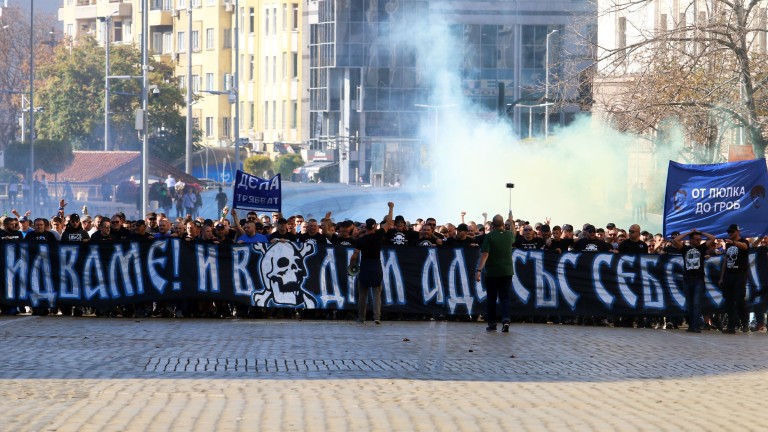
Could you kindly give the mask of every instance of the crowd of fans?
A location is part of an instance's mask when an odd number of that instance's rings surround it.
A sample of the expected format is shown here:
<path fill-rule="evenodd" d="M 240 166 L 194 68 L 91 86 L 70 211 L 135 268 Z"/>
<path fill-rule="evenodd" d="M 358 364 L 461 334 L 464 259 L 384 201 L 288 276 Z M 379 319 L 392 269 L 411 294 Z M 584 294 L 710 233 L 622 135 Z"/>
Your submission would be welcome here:
<path fill-rule="evenodd" d="M 320 220 L 296 215 L 285 217 L 279 213 L 265 214 L 247 212 L 243 218 L 234 210 L 224 207 L 218 220 L 190 216 L 173 218 L 163 212 L 150 212 L 141 220 L 127 220 L 123 212 L 112 215 L 90 215 L 85 206 L 80 213 L 66 214 L 66 201 L 60 200 L 59 213 L 50 218 L 32 218 L 29 212 L 21 216 L 15 209 L 11 215 L 1 218 L 0 239 L 8 241 L 53 242 L 109 242 L 127 240 L 146 240 L 171 238 L 220 244 L 264 243 L 282 241 L 323 243 L 354 247 L 358 238 L 366 233 L 364 224 L 347 220 L 333 222 L 330 211 Z M 604 228 L 586 224 L 576 230 L 571 224 L 552 225 L 550 220 L 535 223 L 509 218 L 504 229 L 516 231 L 515 248 L 529 250 L 539 249 L 559 253 L 567 251 L 644 253 L 653 254 L 680 254 L 680 244 L 673 241 L 680 233 L 672 233 L 669 238 L 643 230 L 636 224 L 624 230 L 609 222 Z M 383 219 L 379 228 L 383 231 L 384 245 L 395 247 L 479 247 L 492 227 L 485 212 L 482 221 L 465 221 L 466 213 L 461 212 L 459 224 L 448 223 L 438 224 L 434 218 L 418 219 L 412 222 L 399 215 L 389 224 Z M 45 315 L 53 314 L 80 315 L 91 313 L 101 316 L 175 316 L 228 317 L 235 316 L 294 315 L 295 311 L 257 311 L 238 305 L 211 302 L 203 304 L 173 304 L 129 305 L 107 310 L 91 310 L 79 307 L 31 309 L 32 314 Z M 683 318 L 646 317 L 632 318 L 554 317 L 517 318 L 521 320 L 562 324 L 595 325 L 666 329 L 677 329 L 684 324 Z M 713 237 L 708 255 L 723 254 L 727 248 L 726 239 Z M 703 315 L 703 329 L 723 329 L 719 317 Z M 765 332 L 765 313 L 756 313 L 756 320 L 751 327 L 753 331 Z M 2 307 L 2 313 L 9 314 L 28 312 L 26 308 Z M 752 246 L 768 246 L 768 237 L 752 239 Z M 343 311 L 322 311 L 323 316 L 343 317 Z"/>

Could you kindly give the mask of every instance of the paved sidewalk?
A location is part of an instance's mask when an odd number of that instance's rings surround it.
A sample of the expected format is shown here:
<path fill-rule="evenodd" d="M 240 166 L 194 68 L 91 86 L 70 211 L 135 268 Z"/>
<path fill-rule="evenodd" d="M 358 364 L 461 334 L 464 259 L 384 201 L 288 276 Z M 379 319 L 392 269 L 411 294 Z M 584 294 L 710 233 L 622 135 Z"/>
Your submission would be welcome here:
<path fill-rule="evenodd" d="M 489 430 L 758 430 L 768 423 L 768 414 L 761 403 L 768 379 L 767 334 L 724 335 L 713 332 L 695 335 L 677 331 L 541 325 L 514 325 L 510 334 L 486 334 L 481 323 L 385 322 L 380 326 L 339 321 L 111 319 L 50 317 L 1 317 L 0 322 L 0 408 L 4 414 L 3 431 L 111 431 L 314 430 L 318 431 Z"/>

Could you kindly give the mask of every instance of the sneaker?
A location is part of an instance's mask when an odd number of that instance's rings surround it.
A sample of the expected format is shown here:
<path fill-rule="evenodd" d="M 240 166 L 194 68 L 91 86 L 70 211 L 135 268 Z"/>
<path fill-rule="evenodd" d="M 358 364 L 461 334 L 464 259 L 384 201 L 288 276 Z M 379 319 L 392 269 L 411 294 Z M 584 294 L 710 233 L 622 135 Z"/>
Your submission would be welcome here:
<path fill-rule="evenodd" d="M 757 332 L 762 333 L 766 333 L 767 330 L 765 325 L 763 324 L 757 324 L 754 331 Z"/>
<path fill-rule="evenodd" d="M 381 323 L 381 321 L 380 320 L 376 320 L 374 321 L 375 325 L 380 325 Z"/>
<path fill-rule="evenodd" d="M 487 332 L 492 332 L 497 331 L 497 329 L 496 325 L 489 325 L 486 329 Z"/>
<path fill-rule="evenodd" d="M 742 326 L 741 328 L 741 332 L 744 333 L 750 333 L 750 328 L 747 326 Z"/>
<path fill-rule="evenodd" d="M 725 334 L 734 334 L 736 333 L 735 329 L 732 328 L 728 328 L 721 331 Z"/>
<path fill-rule="evenodd" d="M 507 333 L 509 332 L 510 324 L 508 323 L 504 323 L 501 330 L 503 333 Z"/>

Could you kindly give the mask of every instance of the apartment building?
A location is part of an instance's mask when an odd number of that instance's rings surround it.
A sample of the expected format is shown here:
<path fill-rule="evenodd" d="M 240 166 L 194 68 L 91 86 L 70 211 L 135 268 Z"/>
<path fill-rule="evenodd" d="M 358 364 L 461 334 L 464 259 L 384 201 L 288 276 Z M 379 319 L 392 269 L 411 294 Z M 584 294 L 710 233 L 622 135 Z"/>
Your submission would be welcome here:
<path fill-rule="evenodd" d="M 173 66 L 182 90 L 190 86 L 194 94 L 192 113 L 194 126 L 200 130 L 204 146 L 215 148 L 233 148 L 237 123 L 244 157 L 253 152 L 265 153 L 274 156 L 281 153 L 297 151 L 304 140 L 301 135 L 301 29 L 302 5 L 300 1 L 232 0 L 149 0 L 149 49 L 155 59 Z M 65 34 L 74 39 L 84 34 L 91 35 L 101 42 L 120 43 L 140 46 L 142 0 L 64 0 L 58 14 Z M 235 122 L 234 92 L 240 93 L 240 122 Z M 197 176 L 212 177 L 208 168 L 194 172 Z M 235 64 L 239 64 L 239 73 L 235 74 Z M 223 156 L 231 159 L 231 150 Z M 108 26 L 104 17 L 110 17 Z M 221 164 L 221 160 L 209 162 Z"/>

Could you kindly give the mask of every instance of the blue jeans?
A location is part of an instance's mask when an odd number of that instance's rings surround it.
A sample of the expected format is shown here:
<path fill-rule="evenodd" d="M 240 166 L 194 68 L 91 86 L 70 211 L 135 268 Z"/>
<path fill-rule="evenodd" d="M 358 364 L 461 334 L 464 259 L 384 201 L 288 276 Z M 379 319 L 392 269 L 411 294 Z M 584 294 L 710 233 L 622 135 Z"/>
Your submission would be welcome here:
<path fill-rule="evenodd" d="M 486 315 L 485 319 L 489 327 L 495 326 L 497 321 L 496 308 L 497 298 L 501 306 L 502 323 L 510 323 L 511 295 L 512 276 L 511 276 L 489 277 L 485 277 L 485 282 L 487 291 L 486 306 Z"/>
<path fill-rule="evenodd" d="M 695 330 L 701 330 L 700 320 L 702 315 L 701 308 L 701 303 L 705 288 L 704 278 L 696 277 L 690 278 L 686 277 L 684 280 L 684 285 L 686 292 L 686 304 L 687 318 L 689 323 L 689 327 Z"/>

